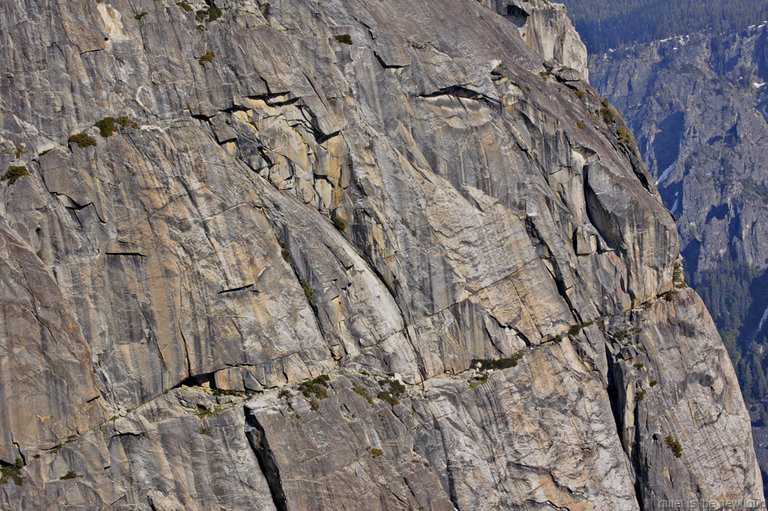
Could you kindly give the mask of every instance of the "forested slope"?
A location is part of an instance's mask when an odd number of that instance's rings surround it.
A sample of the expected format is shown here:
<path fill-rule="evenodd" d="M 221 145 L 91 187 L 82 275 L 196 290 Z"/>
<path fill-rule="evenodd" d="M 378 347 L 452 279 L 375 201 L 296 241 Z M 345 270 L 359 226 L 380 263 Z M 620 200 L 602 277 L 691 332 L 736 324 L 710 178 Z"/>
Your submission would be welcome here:
<path fill-rule="evenodd" d="M 648 42 L 668 37 L 706 30 L 714 32 L 731 32 L 768 19 L 768 1 L 763 0 L 562 0 L 568 9 L 569 15 L 591 53 L 603 52 L 609 49 L 640 42 Z"/>

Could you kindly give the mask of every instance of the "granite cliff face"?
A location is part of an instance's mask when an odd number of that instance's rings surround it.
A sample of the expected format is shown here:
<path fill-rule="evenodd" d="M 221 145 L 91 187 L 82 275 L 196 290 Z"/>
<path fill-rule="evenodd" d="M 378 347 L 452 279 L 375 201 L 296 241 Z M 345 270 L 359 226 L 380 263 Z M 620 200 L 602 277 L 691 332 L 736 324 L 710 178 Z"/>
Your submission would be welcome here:
<path fill-rule="evenodd" d="M 222 2 L 17 0 L 0 5 L 1 163 L 7 172 L 0 188 L 0 308 L 0 459 L 3 463 L 0 507 L 7 509 L 556 509 L 652 509 L 663 499 L 757 499 L 762 491 L 743 402 L 724 347 L 702 302 L 680 277 L 677 232 L 622 122 L 585 81 L 582 61 L 531 51 L 531 41 L 553 39 L 471 0 L 364 2 Z"/>
<path fill-rule="evenodd" d="M 691 283 L 704 297 L 730 349 L 745 396 L 752 408 L 758 454 L 762 467 L 768 467 L 768 422 L 760 417 L 768 408 L 765 350 L 768 344 L 768 223 L 768 98 L 765 87 L 768 77 L 768 62 L 765 50 L 768 44 L 768 29 L 764 23 L 734 34 L 698 34 L 672 39 L 591 58 L 595 85 L 623 110 L 637 137 L 644 160 L 656 180 L 663 199 L 677 217 L 682 246 Z"/>

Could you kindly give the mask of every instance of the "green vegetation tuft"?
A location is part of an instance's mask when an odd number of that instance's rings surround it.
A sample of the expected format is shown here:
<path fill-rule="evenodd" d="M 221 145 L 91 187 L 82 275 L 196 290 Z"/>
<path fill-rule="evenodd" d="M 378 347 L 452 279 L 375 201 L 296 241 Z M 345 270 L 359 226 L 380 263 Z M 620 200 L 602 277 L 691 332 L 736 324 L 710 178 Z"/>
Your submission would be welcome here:
<path fill-rule="evenodd" d="M 636 327 L 634 327 L 627 329 L 623 330 L 619 330 L 609 334 L 618 341 L 621 342 L 627 338 L 628 336 L 640 333 L 640 329 Z"/>
<path fill-rule="evenodd" d="M 366 449 L 370 454 L 371 452 L 372 457 L 375 458 L 384 454 L 382 450 L 378 448 L 374 448 L 370 446 L 369 445 Z"/>
<path fill-rule="evenodd" d="M 242 391 L 238 390 L 224 389 L 216 388 L 210 388 L 211 395 L 218 396 L 243 397 L 254 395 L 255 391 L 245 390 Z"/>
<path fill-rule="evenodd" d="M 0 179 L 2 181 L 8 181 L 9 186 L 12 185 L 21 177 L 30 174 L 25 166 L 10 166 L 5 174 Z"/>
<path fill-rule="evenodd" d="M 211 411 L 204 407 L 200 405 L 196 405 L 196 412 L 197 416 L 201 419 L 204 419 L 214 414 Z"/>
<path fill-rule="evenodd" d="M 618 138 L 619 142 L 627 145 L 631 144 L 633 139 L 631 133 L 627 129 L 622 126 L 618 127 Z"/>
<path fill-rule="evenodd" d="M 495 359 L 473 359 L 470 364 L 474 367 L 479 364 L 481 370 L 498 369 L 504 369 L 517 366 L 519 360 L 523 357 L 523 353 L 518 353 L 509 358 Z"/>
<path fill-rule="evenodd" d="M 139 126 L 137 122 L 130 117 L 126 116 L 121 116 L 117 118 L 109 116 L 96 122 L 95 125 L 99 130 L 102 137 L 107 138 L 118 132 L 125 132 L 129 129 L 138 129 Z"/>
<path fill-rule="evenodd" d="M 377 398 L 382 400 L 393 406 L 399 404 L 399 397 L 405 393 L 405 386 L 396 380 L 390 379 L 385 379 L 378 382 L 383 390 L 377 394 Z"/>
<path fill-rule="evenodd" d="M 187 12 L 192 12 L 194 9 L 185 1 L 179 1 L 175 4 L 180 7 Z"/>
<path fill-rule="evenodd" d="M 685 272 L 683 264 L 679 261 L 675 261 L 673 269 L 673 281 L 677 287 L 684 287 L 685 283 Z"/>
<path fill-rule="evenodd" d="M 336 228 L 340 231 L 342 231 L 346 230 L 347 225 L 345 220 L 341 217 L 335 216 L 333 219 L 333 223 Z"/>
<path fill-rule="evenodd" d="M 1 154 L 10 155 L 15 155 L 15 159 L 18 160 L 21 156 L 23 154 L 27 152 L 24 149 L 24 144 L 14 144 L 14 149 L 4 149 Z"/>
<path fill-rule="evenodd" d="M 17 457 L 13 465 L 5 464 L 0 466 L 0 484 L 4 484 L 12 480 L 17 486 L 23 485 L 24 479 L 21 475 L 21 471 L 25 465 L 24 461 L 21 457 Z"/>
<path fill-rule="evenodd" d="M 74 472 L 75 471 L 69 470 L 65 475 L 60 478 L 60 480 L 70 480 L 75 479 L 81 477 Z"/>
<path fill-rule="evenodd" d="M 674 438 L 674 437 L 670 435 L 665 438 L 666 444 L 670 450 L 674 453 L 675 457 L 680 458 L 682 455 L 682 447 L 678 440 Z"/>
<path fill-rule="evenodd" d="M 316 303 L 314 300 L 314 293 L 309 287 L 307 281 L 302 279 L 300 282 L 305 294 L 308 301 L 313 307 L 316 307 Z"/>
<path fill-rule="evenodd" d="M 202 420 L 206 419 L 223 411 L 225 408 L 224 406 L 218 405 L 215 406 L 213 411 L 211 411 L 201 405 L 197 405 L 195 411 L 198 417 Z"/>
<path fill-rule="evenodd" d="M 113 135 L 116 130 L 115 121 L 114 117 L 105 117 L 94 124 L 100 130 L 100 134 L 103 138 L 107 138 L 112 135 Z"/>
<path fill-rule="evenodd" d="M 213 22 L 220 18 L 223 14 L 221 9 L 219 8 L 214 4 L 212 4 L 208 9 L 208 20 L 209 22 Z"/>
<path fill-rule="evenodd" d="M 290 264 L 290 252 L 288 249 L 286 244 L 280 238 L 276 236 L 276 238 L 277 242 L 281 249 L 281 255 L 285 262 Z"/>
<path fill-rule="evenodd" d="M 330 379 L 328 375 L 323 374 L 311 380 L 308 380 L 299 385 L 299 389 L 306 398 L 314 395 L 317 399 L 324 399 L 328 398 L 328 394 L 327 390 L 329 379 Z"/>
<path fill-rule="evenodd" d="M 149 14 L 145 11 L 142 12 L 137 14 L 133 17 L 138 21 L 141 21 L 145 15 Z"/>
<path fill-rule="evenodd" d="M 607 98 L 602 100 L 602 106 L 600 109 L 600 115 L 605 123 L 608 124 L 614 122 L 616 116 L 615 112 L 611 106 L 609 101 Z"/>
<path fill-rule="evenodd" d="M 139 129 L 139 124 L 134 119 L 128 116 L 121 116 L 116 119 L 116 121 L 121 131 L 126 131 L 129 129 Z"/>
<path fill-rule="evenodd" d="M 220 18 L 223 14 L 222 10 L 214 4 L 207 7 L 199 10 L 195 12 L 195 17 L 198 23 L 202 23 L 204 21 L 213 22 Z"/>
<path fill-rule="evenodd" d="M 203 56 L 199 57 L 198 61 L 201 67 L 205 68 L 205 64 L 207 63 L 211 63 L 213 62 L 215 57 L 215 53 L 211 50 L 207 50 Z"/>
<path fill-rule="evenodd" d="M 90 136 L 85 133 L 81 132 L 70 136 L 68 140 L 69 143 L 73 143 L 77 145 L 82 148 L 86 148 L 92 146 L 96 146 L 97 144 L 96 139 Z"/>
<path fill-rule="evenodd" d="M 357 384 L 353 384 L 352 390 L 359 395 L 368 401 L 369 405 L 373 403 L 373 400 L 371 396 L 370 396 L 365 388 Z"/>
<path fill-rule="evenodd" d="M 340 34 L 333 37 L 340 43 L 350 45 L 354 44 L 353 43 L 352 38 L 351 38 L 350 34 Z"/>

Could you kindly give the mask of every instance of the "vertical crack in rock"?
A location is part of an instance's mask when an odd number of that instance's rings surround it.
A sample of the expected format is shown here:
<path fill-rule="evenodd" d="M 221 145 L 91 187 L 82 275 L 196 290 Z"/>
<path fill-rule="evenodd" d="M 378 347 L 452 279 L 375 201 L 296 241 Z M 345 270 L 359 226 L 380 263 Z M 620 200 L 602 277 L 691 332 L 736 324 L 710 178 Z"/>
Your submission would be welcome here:
<path fill-rule="evenodd" d="M 607 391 L 619 438 L 623 441 L 623 437 L 622 433 L 623 429 L 623 410 L 621 394 L 622 392 L 616 379 L 616 374 L 617 369 L 613 355 L 610 350 L 609 345 L 605 345 L 606 358 L 609 366 L 607 373 L 608 384 L 607 385 Z"/>
<path fill-rule="evenodd" d="M 275 507 L 279 511 L 287 511 L 288 509 L 285 495 L 280 478 L 280 472 L 271 449 L 268 443 L 265 431 L 251 410 L 246 406 L 244 410 L 246 425 L 246 429 L 245 434 L 256 457 L 260 468 L 266 479 Z"/>
<path fill-rule="evenodd" d="M 625 437 L 626 428 L 624 411 L 626 400 L 623 383 L 623 372 L 606 342 L 605 347 L 606 360 L 608 364 L 607 379 L 607 385 L 606 389 L 614 418 L 617 434 L 632 467 L 634 488 L 636 499 L 641 510 L 645 509 L 643 502 L 642 480 L 640 476 L 641 469 L 636 448 L 629 444 L 634 441 L 634 446 L 640 446 L 640 427 L 635 427 L 633 437 Z M 633 416 L 637 417 L 636 411 Z"/>

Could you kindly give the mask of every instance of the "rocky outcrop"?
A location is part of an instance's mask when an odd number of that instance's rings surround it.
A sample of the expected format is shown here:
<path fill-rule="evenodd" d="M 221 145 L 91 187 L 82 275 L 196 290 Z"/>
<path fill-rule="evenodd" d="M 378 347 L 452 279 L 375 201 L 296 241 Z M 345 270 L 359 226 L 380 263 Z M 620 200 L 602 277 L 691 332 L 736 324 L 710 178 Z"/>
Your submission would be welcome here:
<path fill-rule="evenodd" d="M 574 76 L 588 82 L 589 72 L 587 50 L 580 37 L 569 19 L 564 5 L 548 0 L 481 0 L 518 27 L 520 36 L 533 51 L 540 55 L 554 66 L 560 67 L 565 66 L 577 72 Z"/>
<path fill-rule="evenodd" d="M 666 204 L 676 216 L 690 283 L 702 294 L 729 346 L 746 397 L 752 407 L 756 438 L 765 436 L 767 423 L 760 421 L 761 411 L 768 409 L 768 392 L 765 381 L 763 355 L 768 338 L 768 287 L 768 263 L 765 248 L 768 244 L 768 224 L 764 211 L 768 194 L 768 124 L 766 120 L 768 65 L 765 54 L 767 31 L 764 24 L 751 27 L 738 34 L 698 34 L 662 41 L 592 58 L 593 78 L 597 88 L 623 110 L 636 135 L 642 154 Z M 768 446 L 764 439 L 756 443 L 762 466 L 768 467 Z"/>
<path fill-rule="evenodd" d="M 569 70 L 545 66 L 508 20 L 472 0 L 375 3 L 230 1 L 219 5 L 149 0 L 95 3 L 46 0 L 2 12 L 0 75 L 5 82 L 0 120 L 9 178 L 0 188 L 0 206 L 9 264 L 0 277 L 14 296 L 4 301 L 4 327 L 0 365 L 1 416 L 10 417 L 0 448 L 9 482 L 0 486 L 2 508 L 277 509 L 423 509 L 570 508 L 651 509 L 662 499 L 757 498 L 762 492 L 744 408 L 725 351 L 697 295 L 674 280 L 678 235 L 618 115 Z"/>

